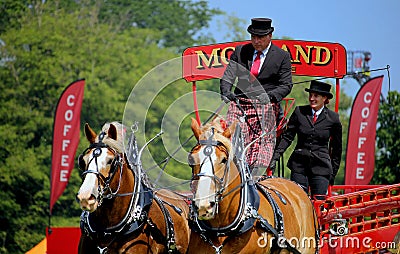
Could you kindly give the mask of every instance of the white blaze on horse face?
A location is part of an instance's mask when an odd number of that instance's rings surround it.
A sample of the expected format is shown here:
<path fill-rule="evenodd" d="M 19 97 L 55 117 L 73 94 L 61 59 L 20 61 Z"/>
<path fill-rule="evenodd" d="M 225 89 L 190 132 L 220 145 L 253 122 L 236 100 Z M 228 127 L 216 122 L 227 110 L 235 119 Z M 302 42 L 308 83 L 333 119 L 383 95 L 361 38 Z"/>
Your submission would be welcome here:
<path fill-rule="evenodd" d="M 215 216 L 215 203 L 216 187 L 213 180 L 214 177 L 213 166 L 214 161 L 217 159 L 215 152 L 215 148 L 210 146 L 206 146 L 201 148 L 198 154 L 201 165 L 200 174 L 204 175 L 206 176 L 199 176 L 198 183 L 194 201 L 198 209 L 198 218 L 202 220 L 206 220 L 211 219 Z M 209 149 L 211 148 L 213 149 L 210 156 L 206 156 L 204 152 L 205 148 Z"/>
<path fill-rule="evenodd" d="M 80 203 L 81 209 L 90 211 L 90 212 L 94 211 L 97 207 L 98 203 L 97 199 L 99 194 L 98 189 L 98 178 L 97 174 L 93 173 L 87 173 L 83 182 L 79 190 L 77 197 Z M 90 155 L 87 161 L 89 163 L 87 171 L 92 172 L 96 172 L 100 173 L 101 169 L 106 167 L 107 163 L 107 149 L 102 149 L 102 153 L 97 157 L 97 164 L 96 159 L 93 155 L 93 151 Z"/>

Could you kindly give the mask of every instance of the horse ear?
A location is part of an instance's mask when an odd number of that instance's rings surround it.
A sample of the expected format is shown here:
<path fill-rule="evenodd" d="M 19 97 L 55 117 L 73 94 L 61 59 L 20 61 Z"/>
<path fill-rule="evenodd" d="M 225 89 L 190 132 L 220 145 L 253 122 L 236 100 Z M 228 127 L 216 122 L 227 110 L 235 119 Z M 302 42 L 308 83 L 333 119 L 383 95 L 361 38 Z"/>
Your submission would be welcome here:
<path fill-rule="evenodd" d="M 88 123 L 85 123 L 84 132 L 87 139 L 91 144 L 94 143 L 97 136 L 97 135 L 91 128 Z"/>
<path fill-rule="evenodd" d="M 191 128 L 193 132 L 196 139 L 199 140 L 200 132 L 200 127 L 197 121 L 197 119 L 196 121 L 193 117 L 191 120 L 192 121 L 191 124 Z"/>
<path fill-rule="evenodd" d="M 222 134 L 225 137 L 229 139 L 234 132 L 235 132 L 237 122 L 236 120 L 227 128 L 226 128 Z"/>
<path fill-rule="evenodd" d="M 110 126 L 108 130 L 108 137 L 113 138 L 111 139 L 117 140 L 117 130 L 115 126 L 116 125 L 110 124 Z"/>

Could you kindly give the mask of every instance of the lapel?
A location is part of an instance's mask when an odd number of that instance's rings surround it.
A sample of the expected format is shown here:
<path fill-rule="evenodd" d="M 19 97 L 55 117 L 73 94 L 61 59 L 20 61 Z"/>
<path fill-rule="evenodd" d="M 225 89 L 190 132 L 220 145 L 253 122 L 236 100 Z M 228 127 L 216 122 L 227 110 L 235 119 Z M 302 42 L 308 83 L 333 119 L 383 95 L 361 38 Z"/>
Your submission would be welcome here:
<path fill-rule="evenodd" d="M 310 125 L 312 126 L 314 125 L 313 122 L 313 116 L 312 109 L 309 105 L 308 107 L 307 114 L 307 119 Z"/>
<path fill-rule="evenodd" d="M 271 45 L 266 56 L 265 57 L 264 61 L 262 67 L 261 65 L 260 73 L 263 72 L 270 60 L 274 58 L 275 50 L 274 46 L 271 42 Z"/>
<path fill-rule="evenodd" d="M 315 125 L 322 121 L 326 118 L 326 107 L 324 107 L 324 108 L 320 114 L 319 115 L 315 123 L 313 124 Z"/>

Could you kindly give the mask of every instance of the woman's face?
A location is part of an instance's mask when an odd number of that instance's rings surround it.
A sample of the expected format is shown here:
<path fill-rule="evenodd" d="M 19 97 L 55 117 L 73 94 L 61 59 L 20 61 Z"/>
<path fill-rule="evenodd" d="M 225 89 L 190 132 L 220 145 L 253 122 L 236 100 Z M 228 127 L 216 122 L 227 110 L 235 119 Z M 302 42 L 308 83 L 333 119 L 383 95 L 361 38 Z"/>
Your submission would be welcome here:
<path fill-rule="evenodd" d="M 310 92 L 309 95 L 309 101 L 310 105 L 314 111 L 318 111 L 320 109 L 324 106 L 326 99 L 327 101 L 327 96 L 321 95 L 317 93 L 313 92 Z"/>

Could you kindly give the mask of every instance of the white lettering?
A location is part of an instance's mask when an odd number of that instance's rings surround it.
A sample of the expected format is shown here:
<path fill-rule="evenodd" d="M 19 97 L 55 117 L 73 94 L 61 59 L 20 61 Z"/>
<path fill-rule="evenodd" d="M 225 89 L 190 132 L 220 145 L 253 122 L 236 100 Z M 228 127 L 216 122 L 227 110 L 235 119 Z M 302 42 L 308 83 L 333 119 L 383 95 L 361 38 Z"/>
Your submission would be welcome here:
<path fill-rule="evenodd" d="M 361 134 L 366 127 L 367 127 L 368 123 L 366 122 L 361 122 L 360 125 L 359 133 Z"/>
<path fill-rule="evenodd" d="M 68 167 L 69 165 L 68 160 L 69 156 L 67 155 L 62 155 L 61 158 L 61 166 L 64 167 Z"/>
<path fill-rule="evenodd" d="M 73 105 L 74 107 L 74 102 L 75 96 L 73 95 L 69 95 L 67 98 L 67 105 L 72 107 Z"/>
<path fill-rule="evenodd" d="M 61 170 L 60 173 L 60 182 L 67 182 L 68 180 L 67 176 L 68 174 L 68 170 Z"/>
<path fill-rule="evenodd" d="M 363 158 L 365 156 L 365 152 L 358 152 L 357 155 L 357 164 L 365 164 L 365 160 L 364 162 Z"/>
<path fill-rule="evenodd" d="M 72 128 L 72 126 L 70 125 L 64 125 L 64 127 L 63 136 L 67 136 L 67 134 L 70 128 Z"/>
<path fill-rule="evenodd" d="M 372 101 L 371 96 L 372 98 L 372 93 L 371 92 L 367 92 L 366 94 L 365 92 L 364 98 L 364 102 L 369 103 L 373 102 Z"/>
<path fill-rule="evenodd" d="M 67 121 L 71 121 L 73 117 L 73 111 L 71 110 L 67 110 L 65 113 L 65 120 Z"/>
<path fill-rule="evenodd" d="M 356 179 L 364 179 L 363 173 L 364 169 L 365 168 L 357 168 L 356 171 Z"/>
<path fill-rule="evenodd" d="M 359 137 L 358 142 L 358 149 L 360 149 L 363 144 L 364 144 L 367 139 L 366 137 Z"/>
<path fill-rule="evenodd" d="M 364 119 L 369 117 L 369 113 L 370 113 L 369 107 L 364 107 L 361 112 L 362 119 L 363 117 Z"/>
<path fill-rule="evenodd" d="M 70 143 L 70 140 L 63 140 L 62 143 L 62 151 L 66 151 L 66 149 Z"/>

